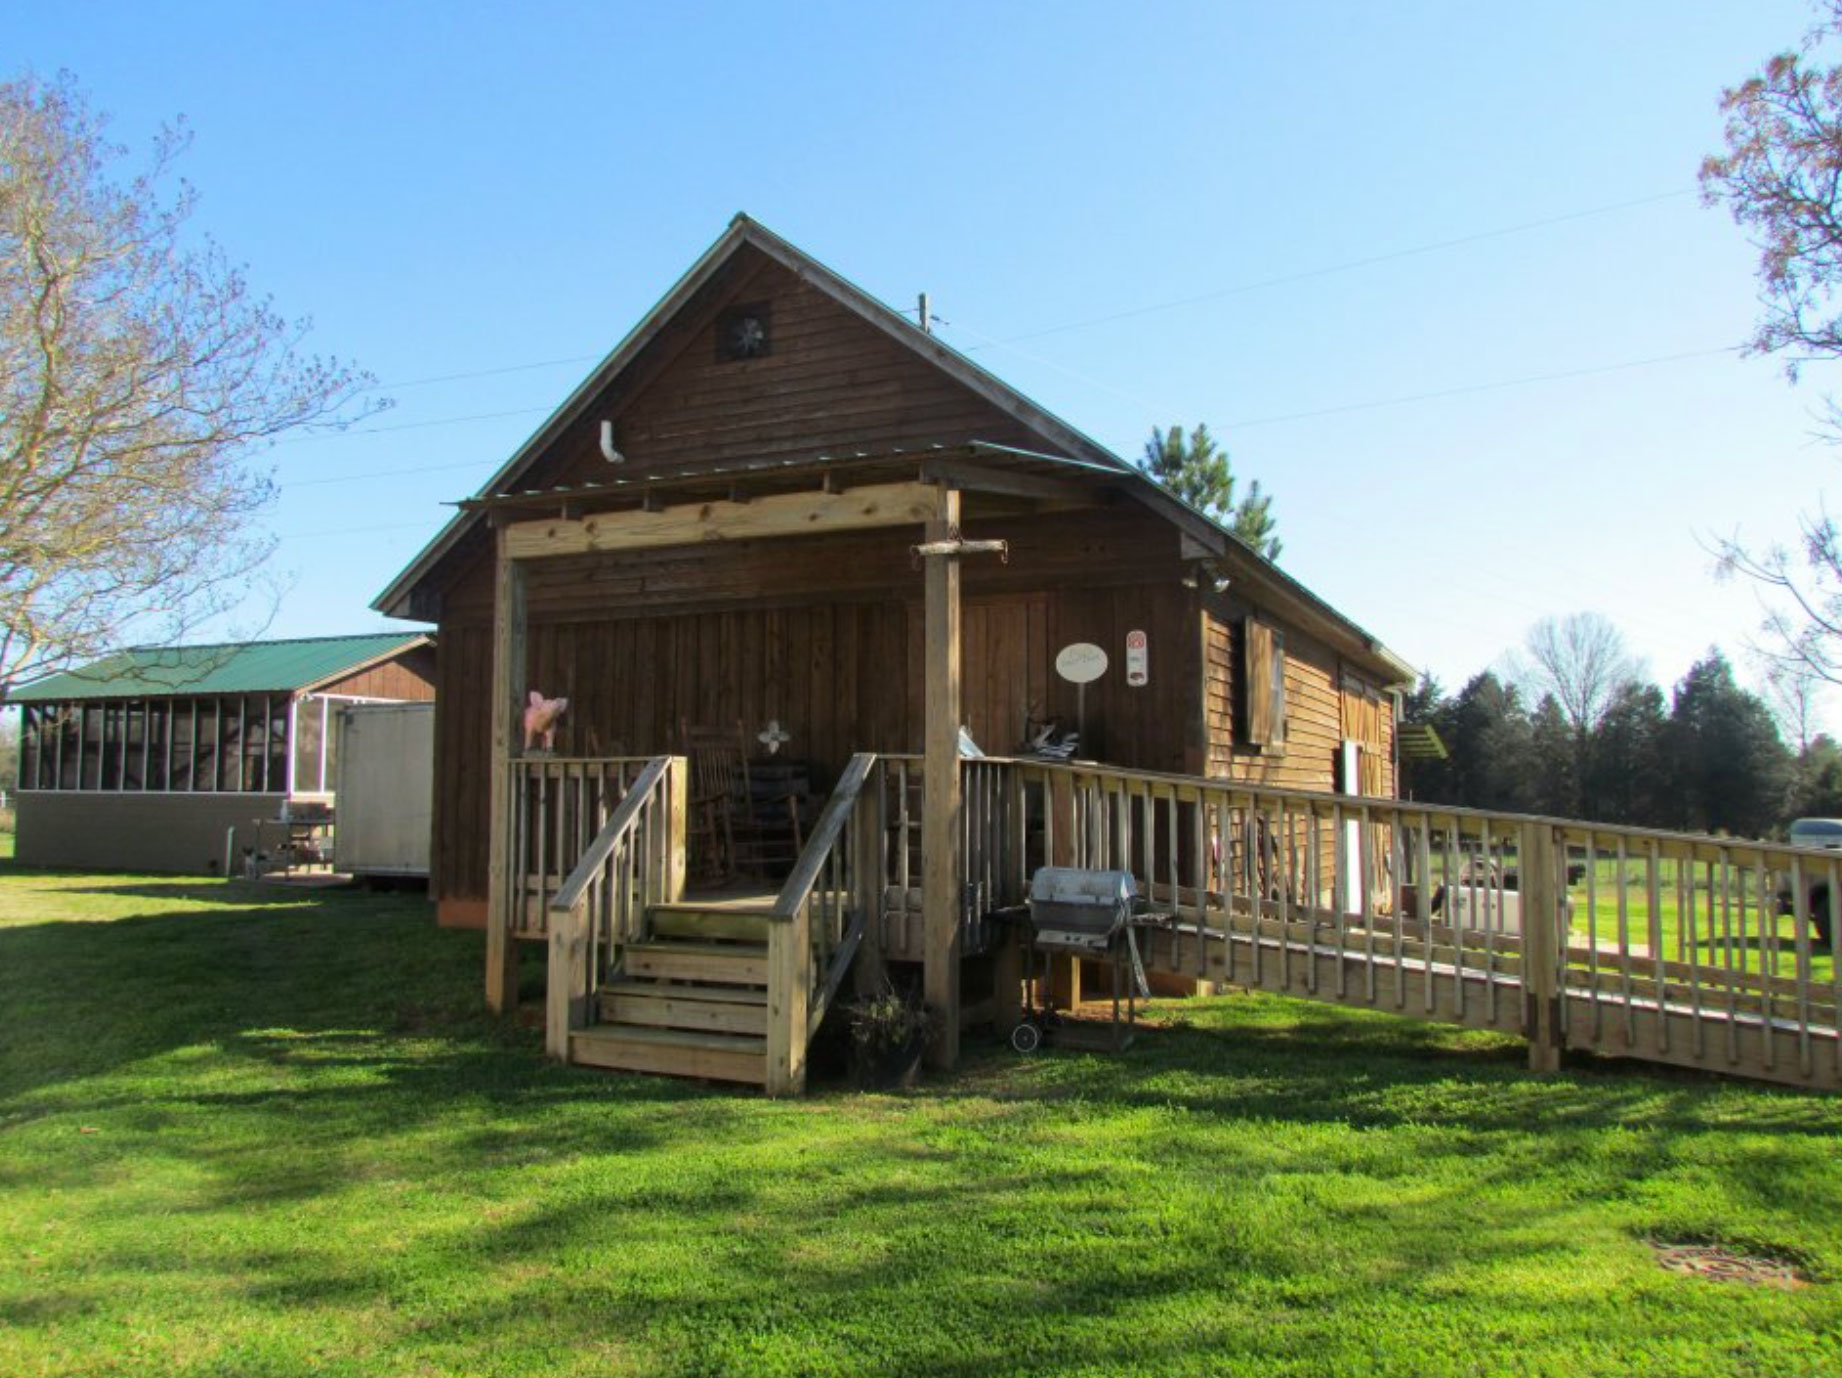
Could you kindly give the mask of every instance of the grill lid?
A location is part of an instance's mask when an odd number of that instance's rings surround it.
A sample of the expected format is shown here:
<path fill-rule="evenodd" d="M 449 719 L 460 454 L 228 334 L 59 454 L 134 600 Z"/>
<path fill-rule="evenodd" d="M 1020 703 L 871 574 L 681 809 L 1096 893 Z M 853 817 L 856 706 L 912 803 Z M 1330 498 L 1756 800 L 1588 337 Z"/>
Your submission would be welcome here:
<path fill-rule="evenodd" d="M 1136 892 L 1133 876 L 1128 871 L 1046 866 L 1038 869 L 1032 880 L 1030 899 L 1032 903 L 1077 904 L 1128 908 Z"/>

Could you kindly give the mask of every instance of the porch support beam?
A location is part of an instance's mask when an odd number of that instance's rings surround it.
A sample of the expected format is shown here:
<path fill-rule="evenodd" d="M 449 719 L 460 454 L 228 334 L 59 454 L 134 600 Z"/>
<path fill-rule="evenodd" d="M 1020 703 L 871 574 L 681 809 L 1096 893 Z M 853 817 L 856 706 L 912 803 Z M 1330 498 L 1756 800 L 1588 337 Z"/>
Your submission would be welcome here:
<path fill-rule="evenodd" d="M 717 500 L 668 506 L 656 511 L 604 513 L 573 521 L 556 519 L 515 522 L 507 528 L 507 553 L 515 560 L 708 542 L 836 532 L 931 522 L 938 508 L 938 489 L 919 483 L 887 483 L 853 488 L 844 493 L 808 492 L 778 494 L 747 501 Z"/>
<path fill-rule="evenodd" d="M 922 826 L 925 1001 L 939 1017 L 928 1058 L 933 1066 L 947 1070 L 957 1064 L 960 1035 L 960 946 L 962 797 L 958 747 L 961 719 L 961 635 L 960 570 L 958 557 L 947 555 L 926 559 L 924 587 L 925 676 L 924 797 Z M 925 539 L 931 543 L 957 539 L 962 497 L 957 489 L 943 487 L 932 492 Z"/>
<path fill-rule="evenodd" d="M 513 930 L 511 879 L 514 868 L 511 853 L 511 763 L 523 742 L 515 727 L 520 718 L 526 691 L 526 618 L 524 569 L 509 552 L 510 527 L 497 531 L 494 630 L 492 664 L 491 789 L 490 808 L 486 996 L 489 1007 L 498 1014 L 517 1006 L 518 956 Z"/>

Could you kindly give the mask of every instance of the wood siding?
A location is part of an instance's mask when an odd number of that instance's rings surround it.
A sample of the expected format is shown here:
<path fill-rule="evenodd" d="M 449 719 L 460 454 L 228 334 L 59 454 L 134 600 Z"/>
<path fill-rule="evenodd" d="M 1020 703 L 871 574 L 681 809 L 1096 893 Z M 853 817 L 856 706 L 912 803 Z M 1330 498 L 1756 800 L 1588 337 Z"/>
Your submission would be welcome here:
<path fill-rule="evenodd" d="M 606 477 L 610 469 L 599 451 L 599 422 L 613 419 L 629 472 L 690 471 L 744 461 L 798 459 L 983 440 L 1043 448 L 1046 442 L 1017 421 L 824 293 L 750 247 L 740 251 L 729 275 L 662 333 L 545 462 L 548 482 L 565 484 Z M 718 318 L 739 303 L 766 304 L 770 319 L 769 351 L 763 358 L 723 360 L 718 349 Z"/>
<path fill-rule="evenodd" d="M 433 648 L 421 645 L 391 659 L 319 688 L 315 693 L 390 700 L 424 702 L 435 697 L 435 654 Z"/>
<path fill-rule="evenodd" d="M 774 718 L 794 737 L 786 752 L 814 762 L 826 784 L 856 750 L 919 752 L 922 744 L 921 581 L 908 552 L 912 534 L 893 530 L 868 536 L 821 537 L 532 562 L 528 579 L 527 676 L 532 688 L 571 699 L 555 745 L 559 754 L 641 755 L 678 749 L 680 721 L 711 725 L 741 722 L 751 735 Z M 1073 640 L 1093 641 L 1107 649 L 1115 668 L 1086 695 L 1086 750 L 1145 770 L 1182 771 L 1194 719 L 1195 625 L 1170 529 L 1129 509 L 1124 521 L 1084 512 L 984 524 L 1013 542 L 1010 565 L 990 558 L 968 560 L 964 644 L 965 720 L 980 744 L 995 755 L 1015 752 L 1026 719 L 1076 721 L 1076 690 L 1053 675 L 1054 653 Z M 486 600 L 470 587 L 454 603 L 471 615 L 443 623 L 438 660 L 435 857 L 437 893 L 445 899 L 478 899 L 486 890 L 491 635 Z M 1131 630 L 1145 630 L 1150 644 L 1150 683 L 1137 689 L 1125 685 L 1124 641 Z"/>
<path fill-rule="evenodd" d="M 1202 684 L 1208 727 L 1208 774 L 1214 777 L 1298 789 L 1333 791 L 1338 787 L 1337 758 L 1342 741 L 1350 738 L 1363 744 L 1365 786 L 1388 798 L 1394 794 L 1392 696 L 1348 666 L 1334 651 L 1295 629 L 1285 629 L 1286 734 L 1283 753 L 1266 752 L 1246 746 L 1243 726 L 1246 703 L 1240 682 L 1244 658 L 1242 611 L 1212 610 L 1204 614 L 1205 671 Z"/>

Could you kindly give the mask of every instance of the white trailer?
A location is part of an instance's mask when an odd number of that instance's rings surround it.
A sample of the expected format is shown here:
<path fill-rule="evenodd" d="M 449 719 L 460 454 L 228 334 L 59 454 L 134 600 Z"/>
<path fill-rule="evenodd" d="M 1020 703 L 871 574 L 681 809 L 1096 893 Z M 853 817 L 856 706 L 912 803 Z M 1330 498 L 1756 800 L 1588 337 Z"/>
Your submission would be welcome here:
<path fill-rule="evenodd" d="M 336 816 L 334 849 L 337 869 L 358 876 L 428 876 L 430 869 L 433 782 L 434 704 L 414 703 L 349 704 L 337 710 Z"/>

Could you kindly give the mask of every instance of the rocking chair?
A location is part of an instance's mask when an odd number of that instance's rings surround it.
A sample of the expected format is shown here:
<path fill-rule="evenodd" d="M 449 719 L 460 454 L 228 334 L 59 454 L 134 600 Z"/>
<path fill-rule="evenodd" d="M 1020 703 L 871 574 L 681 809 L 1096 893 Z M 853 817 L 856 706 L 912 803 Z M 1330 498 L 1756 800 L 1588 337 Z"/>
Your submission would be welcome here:
<path fill-rule="evenodd" d="M 691 858 L 699 880 L 723 885 L 744 874 L 758 877 L 787 871 L 803 847 L 802 810 L 807 801 L 799 791 L 758 790 L 751 781 L 742 724 L 731 727 L 698 726 L 681 722 L 682 746 L 691 766 L 691 790 L 689 799 Z"/>

